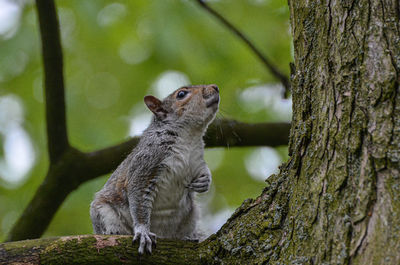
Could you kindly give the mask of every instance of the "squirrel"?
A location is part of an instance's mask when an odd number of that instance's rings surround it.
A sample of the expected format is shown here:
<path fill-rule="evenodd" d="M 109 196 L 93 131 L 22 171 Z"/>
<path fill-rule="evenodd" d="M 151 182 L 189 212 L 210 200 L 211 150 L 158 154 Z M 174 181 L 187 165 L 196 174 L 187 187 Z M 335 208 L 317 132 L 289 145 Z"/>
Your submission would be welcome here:
<path fill-rule="evenodd" d="M 214 119 L 219 107 L 220 100 L 218 87 L 212 84 L 208 85 L 187 86 L 179 88 L 168 96 L 162 101 L 151 95 L 144 97 L 144 102 L 153 113 L 153 119 L 148 127 L 143 133 L 138 144 L 113 173 L 101 190 L 96 193 L 90 208 L 90 214 L 95 234 L 118 234 L 133 235 L 133 243 L 139 242 L 138 253 L 142 254 L 146 251 L 151 254 L 152 248 L 156 243 L 156 237 L 189 240 L 199 240 L 201 233 L 197 230 L 198 208 L 194 200 L 195 192 L 200 193 L 208 191 L 211 183 L 211 173 L 204 159 L 204 147 L 203 136 L 208 126 Z"/>

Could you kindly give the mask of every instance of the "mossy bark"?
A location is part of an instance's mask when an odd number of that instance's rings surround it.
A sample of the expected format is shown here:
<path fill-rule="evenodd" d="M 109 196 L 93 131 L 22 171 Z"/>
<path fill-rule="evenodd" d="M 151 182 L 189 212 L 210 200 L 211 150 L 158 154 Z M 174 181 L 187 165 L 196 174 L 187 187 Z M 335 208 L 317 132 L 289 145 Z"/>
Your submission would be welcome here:
<path fill-rule="evenodd" d="M 289 2 L 295 51 L 295 58 L 292 77 L 293 117 L 289 148 L 290 160 L 281 167 L 280 173 L 269 178 L 267 186 L 258 198 L 245 201 L 218 233 L 201 243 L 161 241 L 158 248 L 146 262 L 185 264 L 304 264 L 400 264 L 400 95 L 399 91 L 400 55 L 400 10 L 398 1 L 381 0 L 373 1 L 360 0 L 324 1 L 293 0 Z M 82 257 L 86 263 L 93 262 L 98 255 L 105 262 L 133 262 L 137 261 L 136 248 L 130 245 L 130 238 L 100 239 L 115 242 L 122 245 L 109 244 L 98 250 L 98 238 L 89 236 L 87 240 L 74 238 L 65 242 L 60 239 L 32 241 L 25 251 L 21 242 L 0 244 L 0 257 L 26 257 L 31 250 L 39 263 L 56 264 L 56 258 L 76 256 L 76 260 L 67 259 L 61 261 L 73 262 Z"/>
<path fill-rule="evenodd" d="M 165 240 L 153 251 L 153 255 L 145 255 L 139 256 L 137 251 L 138 245 L 132 245 L 132 236 L 111 236 L 89 235 L 83 235 L 81 236 L 74 236 L 55 238 L 28 240 L 0 244 L 0 264 L 50 264 L 54 265 L 59 264 L 199 264 L 200 259 L 196 251 L 198 244 L 193 242 L 189 242 Z"/>

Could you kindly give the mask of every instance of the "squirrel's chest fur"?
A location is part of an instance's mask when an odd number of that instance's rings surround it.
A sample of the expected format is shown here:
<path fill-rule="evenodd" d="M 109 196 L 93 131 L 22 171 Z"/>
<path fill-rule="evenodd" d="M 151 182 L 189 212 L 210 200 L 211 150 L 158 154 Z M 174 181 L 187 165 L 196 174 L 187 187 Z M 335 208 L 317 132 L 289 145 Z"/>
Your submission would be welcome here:
<path fill-rule="evenodd" d="M 154 230 L 159 230 L 158 227 L 178 225 L 188 214 L 192 214 L 197 210 L 193 200 L 194 194 L 187 187 L 196 176 L 197 170 L 201 165 L 204 150 L 202 141 L 197 141 L 195 142 L 185 142 L 178 145 L 174 145 L 171 149 L 171 155 L 162 163 L 165 165 L 164 170 L 159 173 L 157 186 L 158 191 L 154 200 L 151 218 L 151 225 Z M 164 231 L 166 229 L 160 229 Z"/>

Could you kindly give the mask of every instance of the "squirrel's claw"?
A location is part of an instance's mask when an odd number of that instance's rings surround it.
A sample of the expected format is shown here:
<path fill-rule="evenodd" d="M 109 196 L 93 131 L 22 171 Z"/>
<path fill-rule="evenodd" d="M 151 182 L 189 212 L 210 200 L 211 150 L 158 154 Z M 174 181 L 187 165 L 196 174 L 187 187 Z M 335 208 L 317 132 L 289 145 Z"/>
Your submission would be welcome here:
<path fill-rule="evenodd" d="M 157 244 L 156 239 L 156 235 L 155 234 L 150 232 L 149 235 L 152 242 L 152 245 L 154 249 L 156 246 L 156 242 Z"/>
<path fill-rule="evenodd" d="M 152 249 L 152 242 L 149 236 L 147 235 L 142 235 L 140 240 L 139 253 L 139 254 L 143 254 L 145 249 L 148 253 L 151 253 Z"/>
<path fill-rule="evenodd" d="M 211 183 L 211 176 L 206 175 L 202 175 L 202 176 L 193 180 L 187 187 L 188 188 L 194 191 L 201 193 L 208 191 Z"/>
<path fill-rule="evenodd" d="M 155 247 L 156 241 L 156 236 L 155 234 L 150 232 L 145 229 L 143 229 L 139 227 L 135 229 L 135 234 L 133 239 L 133 243 L 134 243 L 139 240 L 139 246 L 138 250 L 139 254 L 140 255 L 144 254 L 145 251 L 151 254 L 152 250 L 152 245 L 154 245 Z"/>

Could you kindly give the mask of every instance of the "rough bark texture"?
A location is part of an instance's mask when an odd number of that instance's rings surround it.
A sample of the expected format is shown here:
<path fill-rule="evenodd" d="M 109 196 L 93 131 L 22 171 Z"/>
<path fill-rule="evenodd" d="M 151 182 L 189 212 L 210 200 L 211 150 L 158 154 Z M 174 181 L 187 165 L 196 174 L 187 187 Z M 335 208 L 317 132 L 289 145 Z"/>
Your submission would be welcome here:
<path fill-rule="evenodd" d="M 297 260 L 317 264 L 400 264 L 400 180 L 399 176 L 400 142 L 400 105 L 399 82 L 400 57 L 399 2 L 395 0 L 389 1 L 330 1 L 290 1 L 291 18 L 295 51 L 295 72 L 293 80 L 294 116 L 295 125 L 292 130 L 290 149 L 292 157 L 285 170 L 289 175 L 289 182 L 296 183 L 290 195 L 288 213 L 285 219 L 283 232 L 291 235 L 287 248 L 283 248 L 278 260 L 293 261 Z"/>
<path fill-rule="evenodd" d="M 400 108 L 399 78 L 400 62 L 400 10 L 398 1 L 373 0 L 323 1 L 291 0 L 289 4 L 295 51 L 294 71 L 292 77 L 293 109 L 294 110 L 290 141 L 290 160 L 281 167 L 280 174 L 269 177 L 267 186 L 258 198 L 245 201 L 236 211 L 219 232 L 200 244 L 172 242 L 168 251 L 178 265 L 187 262 L 207 264 L 307 264 L 400 264 Z M 0 245 L 0 256 L 13 253 L 12 243 Z M 111 251 L 108 258 L 119 256 Z M 23 251 L 21 257 L 28 252 Z"/>

